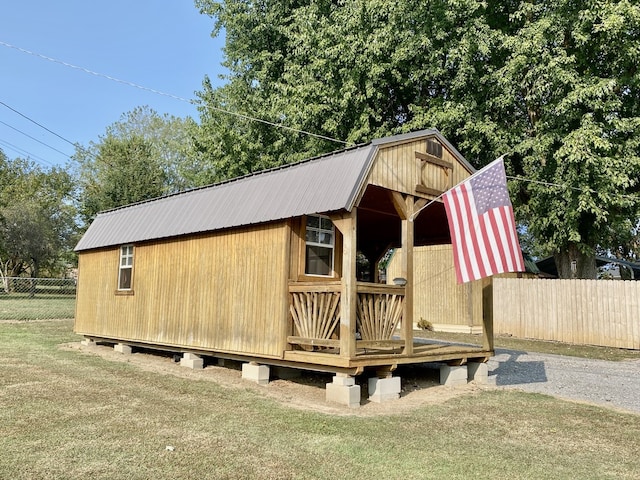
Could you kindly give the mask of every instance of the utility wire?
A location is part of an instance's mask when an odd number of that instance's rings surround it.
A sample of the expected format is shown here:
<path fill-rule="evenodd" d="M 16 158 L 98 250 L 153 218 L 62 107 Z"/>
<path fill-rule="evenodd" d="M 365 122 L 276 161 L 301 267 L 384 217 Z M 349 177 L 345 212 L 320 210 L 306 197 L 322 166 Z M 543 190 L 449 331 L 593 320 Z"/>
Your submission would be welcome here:
<path fill-rule="evenodd" d="M 53 131 L 41 124 L 32 119 L 26 115 L 13 108 L 2 101 L 0 101 L 0 104 L 31 122 L 50 133 L 64 141 L 77 148 L 77 144 L 73 142 Z"/>
<path fill-rule="evenodd" d="M 33 159 L 42 163 L 46 163 L 52 166 L 56 165 L 52 162 L 29 152 L 29 151 L 23 149 L 4 140 L 0 139 L 0 144 L 7 148 L 11 149 L 19 155 L 25 155 L 28 159 Z"/>
<path fill-rule="evenodd" d="M 576 187 L 568 185 L 530 179 L 524 177 L 516 176 L 508 176 L 507 174 L 506 178 L 510 180 L 514 180 L 519 181 L 538 184 L 550 187 L 555 187 L 594 194 L 600 193 L 598 191 L 590 188 L 584 188 Z M 619 193 L 614 194 L 619 197 L 628 199 L 636 201 L 640 200 L 640 196 L 636 195 L 632 195 Z"/>
<path fill-rule="evenodd" d="M 59 153 L 70 159 L 71 157 L 66 153 L 41 141 L 34 137 L 22 131 L 17 128 L 12 126 L 5 122 L 0 120 L 0 123 L 12 129 L 33 140 Z"/>
<path fill-rule="evenodd" d="M 107 79 L 112 81 L 159 95 L 168 97 L 180 101 L 192 104 L 192 101 L 179 96 L 140 85 L 129 81 L 123 80 L 82 67 L 75 65 L 47 56 L 18 47 L 0 40 L 0 45 L 55 63 L 62 65 L 66 67 L 82 71 L 88 74 Z M 327 136 L 298 129 L 281 124 L 262 119 L 239 113 L 226 110 L 215 106 L 209 105 L 215 111 L 247 120 L 261 123 L 293 132 L 349 146 L 353 145 L 352 143 Z"/>

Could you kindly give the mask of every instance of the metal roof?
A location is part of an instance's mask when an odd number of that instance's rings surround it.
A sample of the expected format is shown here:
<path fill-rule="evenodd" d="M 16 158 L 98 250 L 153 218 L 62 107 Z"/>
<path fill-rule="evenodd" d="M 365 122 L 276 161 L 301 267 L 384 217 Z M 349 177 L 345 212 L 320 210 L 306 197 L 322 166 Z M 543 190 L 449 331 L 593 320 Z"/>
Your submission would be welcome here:
<path fill-rule="evenodd" d="M 222 183 L 188 191 L 99 213 L 75 248 L 78 251 L 210 231 L 278 220 L 309 214 L 352 209 L 365 180 L 378 147 L 371 143 L 276 169 L 268 170 Z"/>

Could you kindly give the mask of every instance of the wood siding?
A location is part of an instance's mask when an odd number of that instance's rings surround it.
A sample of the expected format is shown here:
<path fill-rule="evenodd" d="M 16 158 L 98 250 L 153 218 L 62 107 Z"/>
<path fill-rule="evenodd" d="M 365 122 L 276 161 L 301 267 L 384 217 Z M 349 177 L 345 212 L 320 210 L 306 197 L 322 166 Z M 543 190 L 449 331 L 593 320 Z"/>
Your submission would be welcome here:
<path fill-rule="evenodd" d="M 442 160 L 446 163 L 450 163 L 453 167 L 452 171 L 437 165 L 416 158 L 416 152 L 427 154 L 427 139 L 415 141 L 384 147 L 379 151 L 368 180 L 368 183 L 403 193 L 432 198 L 433 196 L 416 191 L 416 186 L 420 185 L 424 187 L 440 191 L 444 191 L 467 178 L 470 174 L 443 145 L 442 152 Z"/>
<path fill-rule="evenodd" d="M 75 331 L 83 335 L 197 349 L 280 357 L 285 348 L 288 331 L 288 273 L 290 229 L 287 224 L 281 223 L 145 244 L 135 246 L 133 282 L 133 295 L 116 294 L 119 254 L 119 248 L 82 252 L 79 257 L 79 280 Z"/>
<path fill-rule="evenodd" d="M 518 337 L 614 347 L 619 348 L 640 349 L 640 281 L 569 280 L 495 278 L 494 283 L 494 334 L 510 334 Z"/>
<path fill-rule="evenodd" d="M 432 323 L 437 330 L 462 331 L 460 332 L 480 331 L 482 324 L 482 292 L 483 280 L 460 285 L 456 283 L 451 244 L 430 246 L 414 247 L 414 308 L 413 320 L 416 325 L 422 318 Z M 401 276 L 401 269 L 402 249 L 397 249 L 387 267 L 387 283 L 392 283 L 393 279 Z"/>

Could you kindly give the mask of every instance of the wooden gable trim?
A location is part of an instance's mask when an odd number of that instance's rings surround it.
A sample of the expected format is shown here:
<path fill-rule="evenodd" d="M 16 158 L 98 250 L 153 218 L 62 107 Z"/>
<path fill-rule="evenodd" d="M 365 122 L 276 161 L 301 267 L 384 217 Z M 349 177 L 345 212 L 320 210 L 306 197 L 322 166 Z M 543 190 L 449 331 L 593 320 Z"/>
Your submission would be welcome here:
<path fill-rule="evenodd" d="M 421 169 L 423 169 L 426 163 L 428 163 L 442 168 L 443 172 L 446 177 L 446 185 L 445 190 L 440 190 L 429 187 L 422 184 L 417 184 L 415 187 L 415 193 L 429 195 L 435 197 L 441 196 L 447 189 L 451 188 L 453 172 L 454 167 L 453 163 L 435 156 L 431 154 L 418 151 L 414 151 L 415 158 L 421 162 Z"/>
<path fill-rule="evenodd" d="M 437 157 L 428 153 L 418 152 L 420 151 L 415 151 L 415 157 L 420 160 L 442 167 L 446 169 L 453 170 L 454 166 L 453 163 Z"/>

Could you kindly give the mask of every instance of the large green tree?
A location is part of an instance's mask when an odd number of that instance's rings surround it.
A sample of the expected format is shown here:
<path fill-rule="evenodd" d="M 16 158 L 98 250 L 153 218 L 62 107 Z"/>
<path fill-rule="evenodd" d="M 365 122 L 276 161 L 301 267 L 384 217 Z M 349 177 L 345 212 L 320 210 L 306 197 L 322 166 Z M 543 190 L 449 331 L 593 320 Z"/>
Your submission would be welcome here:
<path fill-rule="evenodd" d="M 610 253 L 631 241 L 638 216 L 640 90 L 639 77 L 640 6 L 627 0 L 533 0 L 529 1 L 463 0 L 397 0 L 294 1 L 289 0 L 195 0 L 200 11 L 214 18 L 214 34 L 225 29 L 227 84 L 214 89 L 206 78 L 200 95 L 201 129 L 196 145 L 211 161 L 216 178 L 227 178 L 335 149 L 341 144 L 296 132 L 300 130 L 356 144 L 374 137 L 430 127 L 438 128 L 478 167 L 505 153 L 510 174 L 528 179 L 512 182 L 517 216 L 538 254 L 554 254 L 562 276 L 594 277 L 596 248 Z M 249 120 L 250 115 L 287 128 Z"/>
<path fill-rule="evenodd" d="M 71 249 L 76 229 L 75 212 L 73 205 L 74 180 L 65 169 L 53 168 L 46 170 L 31 162 L 23 159 L 10 160 L 0 150 L 0 268 L 2 276 L 19 276 L 25 274 L 35 277 L 42 275 L 57 275 L 62 273 L 72 261 Z"/>
<path fill-rule="evenodd" d="M 80 167 L 80 198 L 79 213 L 87 226 L 98 212 L 160 196 L 168 191 L 166 175 L 157 156 L 155 156 L 149 142 L 137 134 L 132 134 L 123 138 L 110 135 L 103 137 L 100 143 L 90 150 L 78 149 L 76 154 Z"/>
<path fill-rule="evenodd" d="M 97 142 L 91 142 L 88 147 L 77 146 L 74 158 L 79 180 L 79 211 L 86 226 L 91 222 L 97 213 L 101 211 L 211 183 L 214 177 L 210 163 L 205 161 L 203 154 L 194 148 L 194 132 L 198 127 L 192 118 L 183 119 L 167 115 L 161 115 L 145 105 L 123 114 L 119 120 L 108 126 Z"/>

